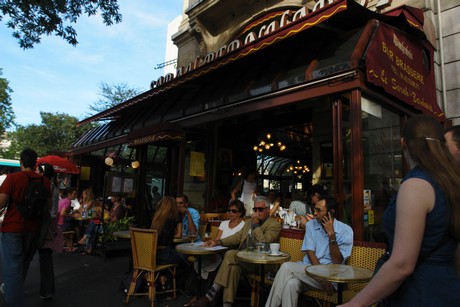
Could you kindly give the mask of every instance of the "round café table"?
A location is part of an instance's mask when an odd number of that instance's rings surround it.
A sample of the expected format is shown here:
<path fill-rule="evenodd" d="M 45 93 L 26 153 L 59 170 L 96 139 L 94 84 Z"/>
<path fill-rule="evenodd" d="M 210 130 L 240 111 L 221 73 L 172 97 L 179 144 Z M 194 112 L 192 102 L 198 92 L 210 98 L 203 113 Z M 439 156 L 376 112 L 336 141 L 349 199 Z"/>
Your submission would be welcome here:
<path fill-rule="evenodd" d="M 265 264 L 280 264 L 290 260 L 290 254 L 281 252 L 279 255 L 272 255 L 265 253 L 259 253 L 256 251 L 239 251 L 235 256 L 240 260 L 248 263 L 259 264 L 259 273 L 261 278 L 261 282 L 259 288 L 259 292 L 262 292 L 263 295 L 265 295 Z M 256 289 L 252 289 L 253 295 L 251 295 L 251 299 L 253 299 L 256 301 L 252 301 L 252 306 L 258 305 L 258 294 L 255 294 L 254 291 Z"/>
<path fill-rule="evenodd" d="M 337 282 L 337 299 L 338 305 L 342 303 L 343 284 L 352 283 L 367 282 L 372 279 L 373 273 L 370 269 L 363 268 L 350 265 L 340 264 L 322 264 L 318 265 L 312 265 L 305 268 L 306 274 L 311 277 L 321 281 L 332 282 Z"/>
<path fill-rule="evenodd" d="M 198 261 L 198 271 L 199 279 L 198 277 L 199 286 L 199 290 L 201 293 L 201 261 L 202 261 L 201 257 L 204 255 L 209 255 L 224 252 L 229 249 L 227 247 L 221 246 L 207 247 L 203 247 L 201 241 L 196 243 L 184 243 L 176 245 L 176 251 L 183 254 L 192 255 L 197 257 Z"/>

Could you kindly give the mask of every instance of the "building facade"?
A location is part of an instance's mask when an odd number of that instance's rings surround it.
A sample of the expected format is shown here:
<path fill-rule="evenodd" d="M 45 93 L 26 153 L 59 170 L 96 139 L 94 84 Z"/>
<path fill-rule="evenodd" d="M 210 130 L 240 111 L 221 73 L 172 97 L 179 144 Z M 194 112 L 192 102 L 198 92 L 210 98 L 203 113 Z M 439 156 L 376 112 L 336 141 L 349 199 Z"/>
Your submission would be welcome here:
<path fill-rule="evenodd" d="M 451 11 L 458 9 L 455 5 L 444 7 L 423 1 L 237 1 L 184 1 L 184 14 L 179 30 L 172 38 L 178 47 L 177 70 L 153 81 L 151 90 L 81 122 L 103 120 L 107 122 L 82 136 L 74 146 L 72 153 L 88 171 L 88 182 L 101 194 L 107 196 L 114 193 L 124 194 L 132 200 L 140 225 L 150 213 L 151 190 L 155 185 L 163 195 L 187 194 L 195 208 L 205 211 L 221 210 L 233 185 L 246 170 L 257 169 L 261 191 L 276 190 L 286 197 L 296 190 L 306 192 L 312 184 L 320 183 L 341 202 L 337 216 L 353 226 L 357 239 L 381 240 L 380 225 L 382 212 L 397 189 L 406 169 L 399 145 L 401 127 L 407 118 L 418 113 L 430 114 L 447 126 L 458 116 L 458 107 L 445 107 L 443 97 L 458 97 L 458 87 L 447 82 L 448 71 L 455 70 L 456 53 L 445 50 L 441 61 L 438 46 L 456 35 L 446 30 L 438 34 L 436 22 L 449 23 Z M 436 18 L 437 11 L 442 11 L 443 18 Z"/>

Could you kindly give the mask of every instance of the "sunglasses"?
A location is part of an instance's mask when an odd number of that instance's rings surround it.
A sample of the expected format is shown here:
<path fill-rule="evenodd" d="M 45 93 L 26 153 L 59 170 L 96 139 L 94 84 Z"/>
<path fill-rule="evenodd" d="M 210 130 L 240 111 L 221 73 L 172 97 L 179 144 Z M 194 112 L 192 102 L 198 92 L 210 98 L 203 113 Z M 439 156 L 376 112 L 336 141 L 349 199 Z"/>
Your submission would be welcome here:
<path fill-rule="evenodd" d="M 230 209 L 226 212 L 231 213 L 237 213 L 241 211 L 234 209 Z"/>
<path fill-rule="evenodd" d="M 261 212 L 262 212 L 266 209 L 268 208 L 266 207 L 254 207 L 252 208 L 254 212 L 258 212 L 256 211 Z"/>

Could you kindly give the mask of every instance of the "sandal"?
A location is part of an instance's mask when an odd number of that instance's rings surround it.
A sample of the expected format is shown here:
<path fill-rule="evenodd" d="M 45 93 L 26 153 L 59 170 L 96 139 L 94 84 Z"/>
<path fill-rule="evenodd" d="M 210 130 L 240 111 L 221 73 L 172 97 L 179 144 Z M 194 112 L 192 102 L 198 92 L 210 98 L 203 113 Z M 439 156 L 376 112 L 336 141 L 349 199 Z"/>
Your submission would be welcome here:
<path fill-rule="evenodd" d="M 190 301 L 184 304 L 184 307 L 190 307 L 194 306 L 194 305 L 197 301 L 199 297 L 197 296 L 193 296 Z"/>

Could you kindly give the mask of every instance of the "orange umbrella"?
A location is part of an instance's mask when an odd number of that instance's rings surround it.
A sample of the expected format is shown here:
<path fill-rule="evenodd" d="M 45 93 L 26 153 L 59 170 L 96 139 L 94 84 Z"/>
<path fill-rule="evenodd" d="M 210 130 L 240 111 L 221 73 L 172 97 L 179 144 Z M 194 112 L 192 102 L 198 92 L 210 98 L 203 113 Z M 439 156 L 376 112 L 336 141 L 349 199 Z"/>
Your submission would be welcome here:
<path fill-rule="evenodd" d="M 37 165 L 38 165 L 42 163 L 47 163 L 52 165 L 56 173 L 73 174 L 79 174 L 80 170 L 74 163 L 67 159 L 54 155 L 49 155 L 37 159 Z"/>

